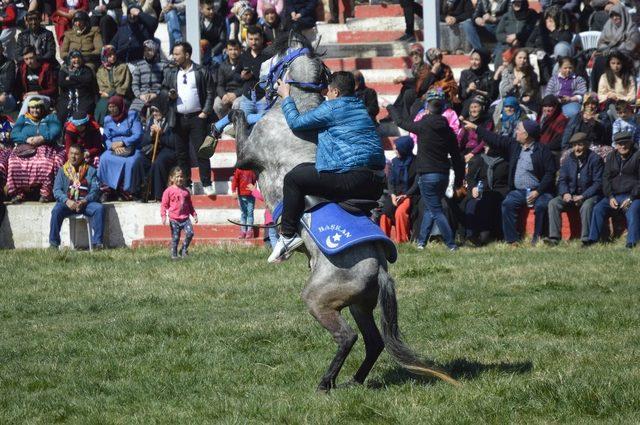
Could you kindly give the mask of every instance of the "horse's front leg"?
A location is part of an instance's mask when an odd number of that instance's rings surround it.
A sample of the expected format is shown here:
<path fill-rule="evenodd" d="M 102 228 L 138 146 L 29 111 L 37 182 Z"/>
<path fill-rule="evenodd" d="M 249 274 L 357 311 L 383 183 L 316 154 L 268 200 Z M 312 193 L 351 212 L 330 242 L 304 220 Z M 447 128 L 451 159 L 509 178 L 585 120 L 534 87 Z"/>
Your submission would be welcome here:
<path fill-rule="evenodd" d="M 317 388 L 318 391 L 327 392 L 336 386 L 335 381 L 345 361 L 357 339 L 357 334 L 348 324 L 340 313 L 341 306 L 337 307 L 324 302 L 331 297 L 325 292 L 321 291 L 315 290 L 303 292 L 303 298 L 309 308 L 310 312 L 322 326 L 330 332 L 338 346 L 337 351 L 325 374 L 323 376 Z"/>

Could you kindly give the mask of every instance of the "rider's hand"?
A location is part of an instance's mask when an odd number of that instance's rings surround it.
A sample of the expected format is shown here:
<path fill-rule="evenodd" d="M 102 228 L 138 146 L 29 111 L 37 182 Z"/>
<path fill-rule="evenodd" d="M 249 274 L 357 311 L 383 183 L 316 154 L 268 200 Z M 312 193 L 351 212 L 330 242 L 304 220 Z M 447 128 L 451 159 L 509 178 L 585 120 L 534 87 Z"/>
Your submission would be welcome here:
<path fill-rule="evenodd" d="M 278 85 L 277 92 L 280 97 L 284 99 L 290 95 L 290 85 L 284 82 L 280 79 L 278 81 Z"/>

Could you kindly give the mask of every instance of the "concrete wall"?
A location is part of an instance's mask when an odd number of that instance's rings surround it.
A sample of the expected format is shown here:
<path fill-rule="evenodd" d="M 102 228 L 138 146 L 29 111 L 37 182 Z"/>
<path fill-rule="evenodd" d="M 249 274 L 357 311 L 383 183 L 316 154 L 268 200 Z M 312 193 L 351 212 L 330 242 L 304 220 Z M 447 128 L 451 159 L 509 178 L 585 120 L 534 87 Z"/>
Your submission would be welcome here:
<path fill-rule="evenodd" d="M 50 214 L 54 203 L 43 204 L 30 202 L 24 204 L 7 206 L 7 214 L 0 228 L 0 248 L 8 249 L 45 248 L 49 246 L 48 240 L 50 224 Z M 105 204 L 106 210 L 104 238 L 104 244 L 108 247 L 116 247 L 131 246 L 133 240 L 142 239 L 144 235 L 144 226 L 161 224 L 159 203 L 116 202 Z M 240 212 L 236 209 L 204 209 L 198 209 L 200 223 L 207 224 L 228 224 L 227 219 L 239 220 Z M 87 247 L 86 224 L 82 221 L 78 221 L 76 231 L 76 247 Z M 70 227 L 69 220 L 65 220 L 62 228 L 61 237 L 62 246 L 70 246 Z M 264 209 L 256 209 L 254 213 L 256 223 L 263 223 Z"/>

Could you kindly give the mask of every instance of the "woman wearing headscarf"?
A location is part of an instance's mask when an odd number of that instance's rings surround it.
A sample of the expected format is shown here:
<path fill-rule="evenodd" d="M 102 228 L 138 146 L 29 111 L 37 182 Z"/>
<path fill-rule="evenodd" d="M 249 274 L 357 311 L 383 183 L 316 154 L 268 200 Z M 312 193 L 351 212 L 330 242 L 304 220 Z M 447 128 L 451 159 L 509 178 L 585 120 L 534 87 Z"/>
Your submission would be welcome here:
<path fill-rule="evenodd" d="M 402 136 L 395 140 L 395 146 L 394 150 L 396 155 L 391 161 L 388 178 L 388 194 L 384 197 L 382 213 L 380 220 L 380 226 L 387 236 L 391 237 L 395 242 L 399 243 L 408 242 L 410 239 L 410 232 L 411 228 L 410 219 L 410 211 L 412 202 L 412 198 L 408 192 L 413 185 L 415 178 L 415 167 L 412 167 L 415 157 L 413 153 L 414 141 L 408 136 Z M 395 225 L 395 233 L 391 231 Z"/>
<path fill-rule="evenodd" d="M 475 130 L 468 130 L 462 127 L 458 133 L 457 137 L 459 149 L 467 164 L 477 155 L 483 152 L 485 143 L 479 140 Z M 492 131 L 493 123 L 486 111 L 486 100 L 481 96 L 476 96 L 469 101 L 468 114 L 466 120 L 483 127 Z"/>
<path fill-rule="evenodd" d="M 625 52 L 632 52 L 637 48 L 638 40 L 637 35 L 638 31 L 638 27 L 631 17 L 626 7 L 621 2 L 612 6 L 609 10 L 609 19 L 605 24 L 598 40 L 596 55 L 591 74 L 591 88 L 598 87 L 598 83 L 606 65 L 608 54 L 615 49 Z"/>
<path fill-rule="evenodd" d="M 523 112 L 520 105 L 515 97 L 509 96 L 499 103 L 496 106 L 493 116 L 494 128 L 494 132 L 500 135 L 515 138 L 515 131 L 518 123 L 525 120 L 526 116 Z"/>
<path fill-rule="evenodd" d="M 458 96 L 463 103 L 463 107 L 462 114 L 466 116 L 470 101 L 479 95 L 487 99 L 489 103 L 497 97 L 495 80 L 493 78 L 493 72 L 489 69 L 490 57 L 488 52 L 480 50 L 481 51 L 473 50 L 470 55 L 470 67 L 462 71 L 460 76 Z"/>
<path fill-rule="evenodd" d="M 100 131 L 100 125 L 90 115 L 85 112 L 76 111 L 64 125 L 64 138 L 65 150 L 67 157 L 71 145 L 78 144 L 84 151 L 85 162 L 92 166 L 97 168 L 99 164 L 99 159 L 104 150 L 102 139 L 102 135 Z"/>
<path fill-rule="evenodd" d="M 75 50 L 79 50 L 82 54 L 89 67 L 95 72 L 100 60 L 100 53 L 103 46 L 103 41 L 99 29 L 90 25 L 90 19 L 87 13 L 83 11 L 79 11 L 74 15 L 73 22 L 73 28 L 69 30 L 65 33 L 65 37 L 64 43 L 60 45 L 60 54 L 63 61 L 67 61 L 70 53 Z"/>
<path fill-rule="evenodd" d="M 62 46 L 66 31 L 70 29 L 75 14 L 80 11 L 88 12 L 89 8 L 89 0 L 56 0 L 56 8 L 53 13 L 51 18 L 55 25 L 55 32 L 59 47 Z"/>
<path fill-rule="evenodd" d="M 560 102 L 556 96 L 549 94 L 542 99 L 542 111 L 538 119 L 540 127 L 540 135 L 539 142 L 547 146 L 557 158 L 559 158 L 561 149 L 561 143 L 564 132 L 568 122 L 568 118 L 563 114 Z"/>
<path fill-rule="evenodd" d="M 96 74 L 99 95 L 99 99 L 96 105 L 95 112 L 95 119 L 102 125 L 106 114 L 107 104 L 109 98 L 115 95 L 119 95 L 125 97 L 130 94 L 132 77 L 127 63 L 119 63 L 115 49 L 111 44 L 103 47 L 101 55 L 101 65 Z"/>
<path fill-rule="evenodd" d="M 114 191 L 119 191 L 122 198 L 126 200 L 137 198 L 144 179 L 144 171 L 143 160 L 140 148 L 143 134 L 142 127 L 137 112 L 127 110 L 123 97 L 116 95 L 109 99 L 108 106 L 109 115 L 105 118 L 104 133 L 104 141 L 107 149 L 101 156 L 98 171 L 98 176 L 103 185 L 103 202 L 109 200 L 110 194 Z"/>
<path fill-rule="evenodd" d="M 441 50 L 437 48 L 429 48 L 426 53 L 426 57 L 429 68 L 424 71 L 428 71 L 419 76 L 416 85 L 418 88 L 417 96 L 421 97 L 430 90 L 434 90 L 441 89 L 445 95 L 448 102 L 455 108 L 460 102 L 458 95 L 458 85 L 455 79 L 451 67 L 443 62 L 443 55 Z M 423 106 L 421 100 L 419 107 Z"/>
<path fill-rule="evenodd" d="M 59 72 L 59 84 L 61 93 L 58 99 L 57 106 L 57 112 L 60 122 L 65 122 L 68 116 L 77 111 L 88 113 L 92 113 L 95 109 L 95 105 L 96 83 L 93 71 L 84 65 L 84 59 L 82 53 L 77 50 L 73 50 L 69 55 L 68 64 L 62 67 Z"/>
<path fill-rule="evenodd" d="M 40 202 L 49 202 L 53 200 L 53 184 L 56 171 L 64 162 L 64 150 L 56 144 L 61 132 L 61 124 L 54 113 L 47 115 L 44 102 L 38 98 L 32 98 L 28 104 L 28 112 L 19 116 L 11 132 L 11 139 L 16 145 L 8 159 L 7 174 L 7 192 L 13 203 L 22 202 L 32 190 L 39 189 L 40 197 Z"/>
<path fill-rule="evenodd" d="M 144 163 L 151 186 L 150 195 L 149 199 L 161 200 L 163 193 L 167 186 L 170 170 L 177 164 L 176 147 L 179 140 L 171 125 L 170 127 L 166 116 L 166 112 L 168 108 L 166 98 L 160 96 L 151 103 L 149 110 L 149 118 L 146 125 L 146 129 L 143 138 L 141 149 L 144 155 Z M 153 157 L 154 144 L 158 136 L 158 143 L 156 148 L 155 159 Z"/>

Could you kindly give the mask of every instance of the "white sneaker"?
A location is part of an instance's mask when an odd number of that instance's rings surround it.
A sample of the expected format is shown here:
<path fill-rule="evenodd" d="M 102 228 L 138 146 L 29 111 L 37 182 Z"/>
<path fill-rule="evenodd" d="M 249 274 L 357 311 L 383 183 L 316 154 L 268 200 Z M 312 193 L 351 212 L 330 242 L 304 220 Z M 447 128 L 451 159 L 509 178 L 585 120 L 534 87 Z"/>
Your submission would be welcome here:
<path fill-rule="evenodd" d="M 217 194 L 213 185 L 210 185 L 203 188 L 203 191 L 205 195 L 210 196 Z"/>
<path fill-rule="evenodd" d="M 279 238 L 271 254 L 268 259 L 268 263 L 278 263 L 286 260 L 290 258 L 294 251 L 303 244 L 303 241 L 299 235 L 295 234 L 292 238 L 288 238 L 282 235 Z"/>

